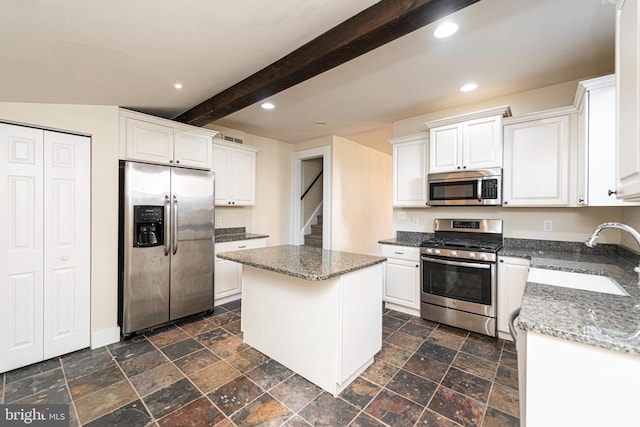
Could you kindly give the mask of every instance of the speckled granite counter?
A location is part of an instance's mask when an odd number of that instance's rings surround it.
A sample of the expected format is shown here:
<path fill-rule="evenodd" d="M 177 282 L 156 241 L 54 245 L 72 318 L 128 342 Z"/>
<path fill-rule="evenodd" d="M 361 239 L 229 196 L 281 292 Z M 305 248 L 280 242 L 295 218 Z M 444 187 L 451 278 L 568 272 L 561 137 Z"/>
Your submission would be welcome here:
<path fill-rule="evenodd" d="M 397 231 L 395 238 L 387 239 L 379 241 L 378 243 L 383 244 L 400 246 L 415 247 L 419 247 L 422 241 L 429 239 L 433 237 L 433 233 L 417 232 Z"/>
<path fill-rule="evenodd" d="M 638 275 L 633 270 L 638 264 L 638 256 L 623 248 L 613 245 L 604 244 L 592 249 L 588 248 L 581 243 L 535 241 L 520 239 L 505 239 L 505 245 L 498 255 L 505 256 L 529 258 L 531 262 L 531 267 L 603 275 L 610 277 L 626 290 L 629 296 L 622 296 L 527 282 L 524 293 L 520 315 L 518 319 L 520 328 L 599 347 L 611 350 L 640 355 L 640 287 L 638 283 Z"/>
<path fill-rule="evenodd" d="M 306 280 L 317 281 L 328 279 L 384 262 L 386 258 L 382 257 L 346 252 L 327 250 L 306 246 L 282 245 L 263 248 L 217 253 L 218 257 L 224 259 Z"/>
<path fill-rule="evenodd" d="M 244 240 L 264 238 L 270 237 L 267 235 L 251 233 L 247 233 L 245 227 L 235 227 L 231 228 L 225 228 L 215 229 L 215 243 L 230 242 Z"/>

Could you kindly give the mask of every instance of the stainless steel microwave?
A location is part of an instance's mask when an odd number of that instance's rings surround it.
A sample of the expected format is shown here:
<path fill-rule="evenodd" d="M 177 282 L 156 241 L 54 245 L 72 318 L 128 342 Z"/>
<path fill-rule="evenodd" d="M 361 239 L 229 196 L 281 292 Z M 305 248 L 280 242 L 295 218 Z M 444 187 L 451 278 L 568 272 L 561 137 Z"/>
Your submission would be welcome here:
<path fill-rule="evenodd" d="M 501 168 L 494 168 L 490 169 L 473 170 L 447 173 L 440 173 L 428 174 L 428 205 L 433 206 L 455 206 L 459 205 L 482 206 L 498 206 L 502 205 L 502 172 Z"/>

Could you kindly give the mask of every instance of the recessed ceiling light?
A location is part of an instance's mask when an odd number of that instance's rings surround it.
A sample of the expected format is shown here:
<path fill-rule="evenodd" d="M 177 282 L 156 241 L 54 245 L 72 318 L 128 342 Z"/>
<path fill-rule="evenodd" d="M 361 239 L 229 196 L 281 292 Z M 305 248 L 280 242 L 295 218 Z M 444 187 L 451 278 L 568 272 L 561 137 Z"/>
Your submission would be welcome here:
<path fill-rule="evenodd" d="M 460 88 L 460 91 L 465 92 L 473 91 L 473 90 L 477 89 L 478 85 L 474 83 L 467 83 Z"/>
<path fill-rule="evenodd" d="M 269 102 L 265 102 L 261 104 L 261 107 L 264 109 L 270 110 L 275 108 L 275 105 L 273 103 Z"/>
<path fill-rule="evenodd" d="M 434 36 L 438 38 L 445 38 L 450 36 L 454 34 L 458 29 L 458 25 L 452 22 L 443 22 L 434 32 Z"/>
<path fill-rule="evenodd" d="M 180 83 L 176 83 L 172 86 L 176 89 L 178 89 L 178 90 L 183 88 L 183 85 Z"/>
<path fill-rule="evenodd" d="M 316 122 L 315 125 L 316 126 L 320 127 L 325 126 L 328 124 L 324 122 Z"/>

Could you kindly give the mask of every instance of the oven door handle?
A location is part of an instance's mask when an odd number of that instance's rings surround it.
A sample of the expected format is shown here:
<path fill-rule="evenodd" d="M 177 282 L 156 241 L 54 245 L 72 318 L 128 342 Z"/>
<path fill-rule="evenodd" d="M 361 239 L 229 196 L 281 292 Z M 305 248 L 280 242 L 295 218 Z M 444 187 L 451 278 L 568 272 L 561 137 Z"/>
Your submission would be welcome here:
<path fill-rule="evenodd" d="M 423 256 L 420 258 L 424 261 L 428 261 L 436 263 L 449 265 L 456 266 L 473 268 L 484 269 L 492 269 L 490 264 L 467 262 L 463 262 L 446 260 L 433 258 Z"/>

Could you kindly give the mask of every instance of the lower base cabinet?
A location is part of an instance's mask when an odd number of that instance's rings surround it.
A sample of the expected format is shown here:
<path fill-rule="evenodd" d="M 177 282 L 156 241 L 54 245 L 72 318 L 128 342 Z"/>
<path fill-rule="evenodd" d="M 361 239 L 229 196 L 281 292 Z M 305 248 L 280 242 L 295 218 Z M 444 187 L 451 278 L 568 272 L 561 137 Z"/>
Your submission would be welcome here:
<path fill-rule="evenodd" d="M 498 314 L 497 318 L 498 324 L 498 336 L 503 339 L 513 340 L 509 331 L 508 318 L 511 312 L 520 307 L 529 271 L 530 261 L 524 258 L 510 257 L 499 257 L 498 268 L 498 287 L 497 294 Z"/>
<path fill-rule="evenodd" d="M 218 258 L 217 255 L 220 252 L 267 247 L 266 238 L 253 239 L 219 243 L 215 243 L 215 260 L 214 273 L 215 277 L 214 282 L 214 305 L 216 306 L 240 299 L 242 295 L 242 265 L 238 263 Z"/>
<path fill-rule="evenodd" d="M 385 307 L 408 314 L 420 316 L 420 257 L 419 248 L 390 245 L 382 245 L 382 255 L 388 258 L 385 264 L 385 275 L 383 297 L 385 303 Z"/>

